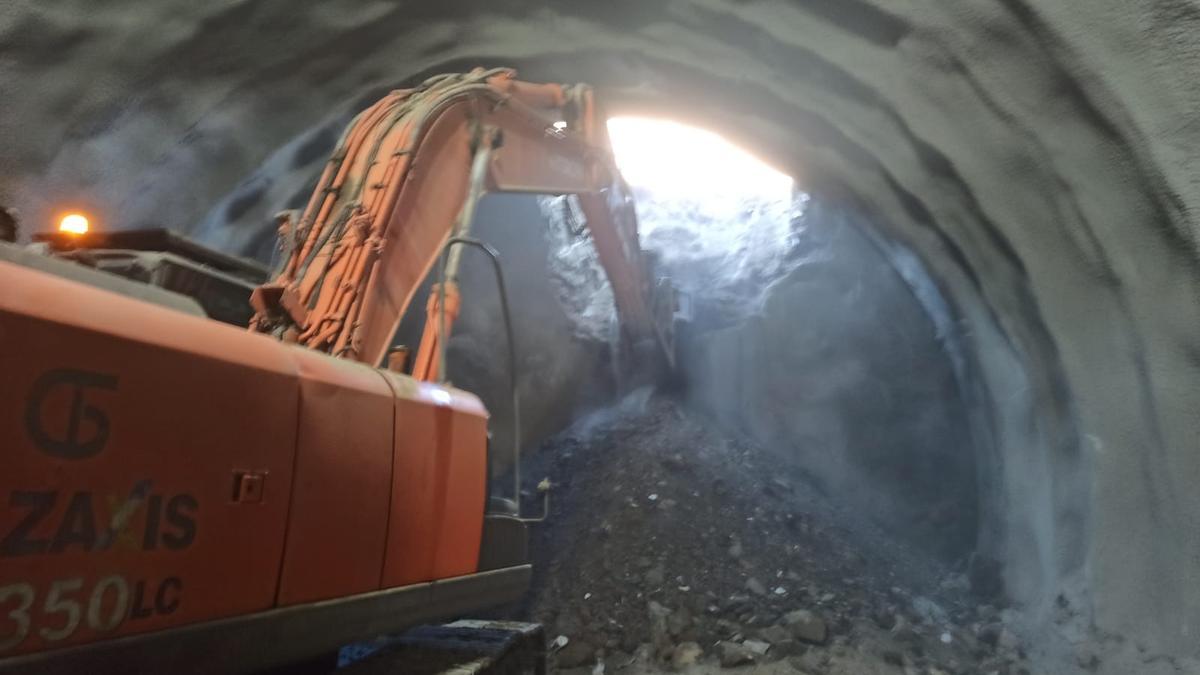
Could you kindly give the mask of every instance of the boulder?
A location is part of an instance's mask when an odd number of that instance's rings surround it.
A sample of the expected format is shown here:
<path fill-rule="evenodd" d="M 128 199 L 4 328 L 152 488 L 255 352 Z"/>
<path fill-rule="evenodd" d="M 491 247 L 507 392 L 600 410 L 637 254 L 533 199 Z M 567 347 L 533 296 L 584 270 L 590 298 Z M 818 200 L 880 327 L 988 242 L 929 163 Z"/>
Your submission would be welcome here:
<path fill-rule="evenodd" d="M 755 654 L 744 646 L 735 642 L 727 641 L 718 642 L 718 650 L 721 666 L 727 668 L 752 664 L 755 659 Z"/>
<path fill-rule="evenodd" d="M 697 663 L 703 655 L 703 649 L 695 642 L 684 642 L 677 645 L 672 653 L 671 660 L 672 667 L 677 670 L 681 670 Z"/>
<path fill-rule="evenodd" d="M 787 613 L 783 618 L 783 623 L 791 632 L 795 638 L 813 644 L 824 644 L 828 637 L 828 630 L 825 621 L 819 616 L 808 610 L 801 609 Z"/>

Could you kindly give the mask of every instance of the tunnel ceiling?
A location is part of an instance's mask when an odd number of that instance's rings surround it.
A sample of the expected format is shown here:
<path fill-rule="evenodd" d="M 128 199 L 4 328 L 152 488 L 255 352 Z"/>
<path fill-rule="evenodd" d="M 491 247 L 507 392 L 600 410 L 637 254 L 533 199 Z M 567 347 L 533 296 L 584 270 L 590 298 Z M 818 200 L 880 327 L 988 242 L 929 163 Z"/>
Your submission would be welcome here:
<path fill-rule="evenodd" d="M 280 148 L 359 108 L 385 89 L 437 72 L 479 65 L 516 65 L 526 79 L 593 82 L 615 113 L 659 113 L 720 131 L 797 176 L 804 189 L 868 213 L 884 235 L 918 252 L 958 307 L 985 385 L 979 394 L 991 430 L 994 507 L 1012 529 L 1000 539 L 1012 575 L 1031 570 L 1024 598 L 1033 603 L 1071 585 L 1081 590 L 1101 626 L 1177 653 L 1193 653 L 1200 621 L 1200 537 L 1197 532 L 1200 419 L 1196 378 L 1200 360 L 1196 226 L 1191 216 L 1200 202 L 1200 41 L 1200 11 L 1190 2 L 976 0 L 938 3 L 882 0 L 469 2 L 163 1 L 16 0 L 0 8 L 0 163 L 0 201 L 19 208 L 27 227 L 37 228 L 59 204 L 82 203 L 113 225 L 213 223 L 213 208 Z M 228 214 L 231 225 L 261 221 L 274 205 L 265 199 Z M 249 236 L 232 229 L 207 238 L 244 247 Z"/>

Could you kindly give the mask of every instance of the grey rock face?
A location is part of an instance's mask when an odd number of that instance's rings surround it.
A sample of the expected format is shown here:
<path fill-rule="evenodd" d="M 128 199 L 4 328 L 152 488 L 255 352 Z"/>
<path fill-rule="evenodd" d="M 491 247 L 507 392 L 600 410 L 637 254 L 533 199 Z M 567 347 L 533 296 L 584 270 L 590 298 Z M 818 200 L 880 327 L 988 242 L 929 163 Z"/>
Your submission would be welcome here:
<path fill-rule="evenodd" d="M 852 218 L 816 202 L 794 223 L 797 233 L 787 255 L 795 260 L 790 270 L 767 290 L 761 314 L 728 327 L 711 329 L 696 324 L 683 334 L 683 360 L 693 401 L 730 428 L 751 435 L 776 451 L 780 461 L 800 465 L 830 493 L 923 541 L 947 557 L 960 556 L 977 545 L 978 505 L 975 452 L 964 394 L 966 371 L 956 366 L 961 337 L 940 330 L 950 319 L 936 305 L 924 304 L 887 255 Z"/>

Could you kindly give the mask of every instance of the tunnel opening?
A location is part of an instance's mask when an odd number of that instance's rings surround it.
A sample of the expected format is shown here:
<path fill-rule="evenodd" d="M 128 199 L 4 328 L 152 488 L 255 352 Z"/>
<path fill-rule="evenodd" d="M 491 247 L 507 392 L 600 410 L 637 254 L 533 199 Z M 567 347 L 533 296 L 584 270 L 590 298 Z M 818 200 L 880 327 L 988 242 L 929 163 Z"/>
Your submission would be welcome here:
<path fill-rule="evenodd" d="M 976 456 L 964 391 L 964 349 L 951 310 L 920 260 L 901 245 L 887 240 L 875 223 L 844 206 L 811 198 L 787 176 L 712 132 L 658 118 L 619 117 L 608 122 L 617 164 L 635 191 L 643 245 L 658 256 L 663 270 L 689 298 L 691 316 L 681 332 L 680 362 L 688 405 L 711 415 L 726 430 L 746 436 L 764 447 L 785 472 L 799 472 L 830 498 L 911 539 L 942 560 L 966 567 L 978 541 L 980 516 Z"/>
<path fill-rule="evenodd" d="M 522 612 L 546 624 L 556 638 L 558 668 L 649 662 L 681 671 L 700 652 L 728 666 L 772 659 L 786 658 L 802 672 L 877 672 L 876 657 L 889 664 L 977 662 L 982 673 L 1014 657 L 1000 566 L 987 548 L 1003 540 L 987 521 L 992 476 L 973 349 L 960 330 L 961 317 L 924 261 L 873 218 L 848 203 L 807 195 L 790 179 L 737 148 L 738 161 L 714 161 L 716 134 L 656 119 L 621 118 L 609 126 L 616 160 L 635 193 L 642 246 L 656 255 L 660 267 L 690 299 L 690 317 L 678 326 L 682 391 L 617 393 L 619 403 L 576 415 L 568 428 L 545 441 L 529 461 L 526 499 L 533 505 L 535 476 L 556 481 L 554 517 L 535 534 L 535 590 Z M 545 198 L 539 203 L 552 239 L 547 266 L 560 279 L 559 302 L 575 317 L 608 317 L 602 273 L 587 266 L 588 244 L 570 235 L 579 217 L 569 198 Z M 878 635 L 878 643 L 834 660 L 807 646 L 849 632 Z M 923 656 L 897 658 L 889 646 L 915 628 Z M 989 657 L 957 625 L 974 620 L 978 635 L 999 645 Z M 601 281 L 591 295 L 579 296 L 588 278 Z M 578 321 L 601 330 L 605 322 Z"/>
<path fill-rule="evenodd" d="M 687 298 L 691 326 L 711 329 L 729 325 L 761 311 L 767 288 L 798 264 L 795 224 L 810 197 L 797 189 L 793 179 L 714 132 L 662 118 L 615 117 L 607 123 L 616 163 L 633 190 L 643 247 L 655 254 L 663 271 Z"/>

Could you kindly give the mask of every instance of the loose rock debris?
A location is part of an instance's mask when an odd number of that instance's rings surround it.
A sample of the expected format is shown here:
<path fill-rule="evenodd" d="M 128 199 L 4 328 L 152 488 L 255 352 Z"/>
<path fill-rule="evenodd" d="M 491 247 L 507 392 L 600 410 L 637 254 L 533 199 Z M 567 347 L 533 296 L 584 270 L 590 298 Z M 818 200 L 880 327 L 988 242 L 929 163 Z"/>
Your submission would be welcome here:
<path fill-rule="evenodd" d="M 548 475 L 554 485 L 552 518 L 533 533 L 533 546 L 537 556 L 534 587 L 524 611 L 530 619 L 544 623 L 552 643 L 552 667 L 563 673 L 743 672 L 848 675 L 953 675 L 971 673 L 1010 675 L 1030 674 L 1019 642 L 1009 629 L 1010 612 L 972 596 L 960 570 L 926 557 L 852 514 L 841 511 L 777 455 L 716 429 L 708 420 L 671 399 L 642 392 L 613 409 L 595 415 L 548 442 L 529 468 L 531 477 Z"/>

